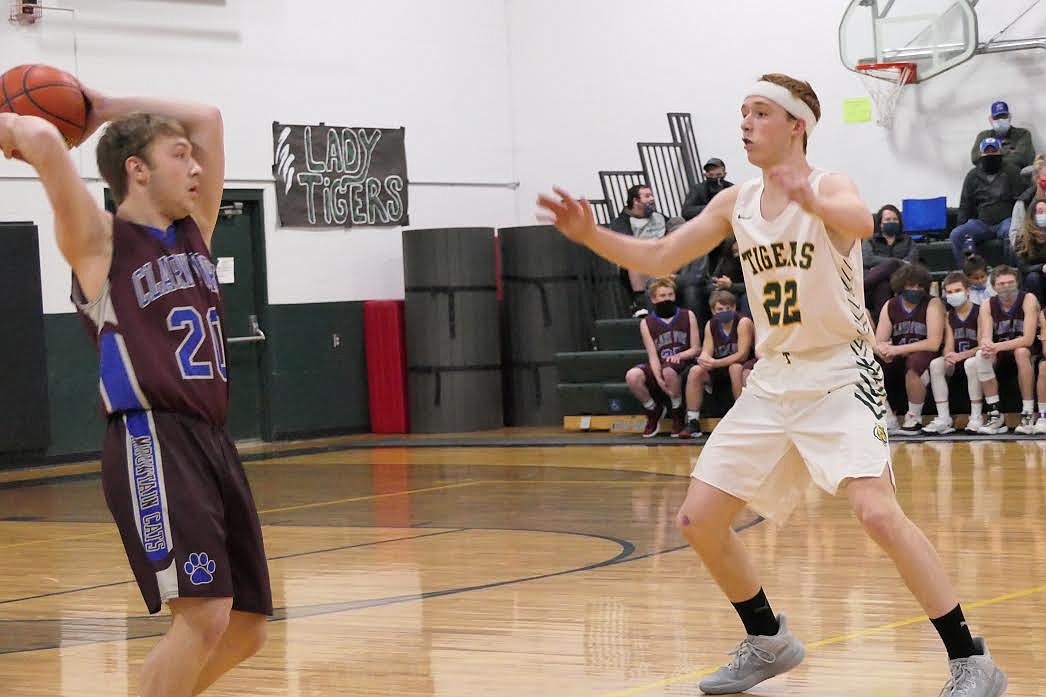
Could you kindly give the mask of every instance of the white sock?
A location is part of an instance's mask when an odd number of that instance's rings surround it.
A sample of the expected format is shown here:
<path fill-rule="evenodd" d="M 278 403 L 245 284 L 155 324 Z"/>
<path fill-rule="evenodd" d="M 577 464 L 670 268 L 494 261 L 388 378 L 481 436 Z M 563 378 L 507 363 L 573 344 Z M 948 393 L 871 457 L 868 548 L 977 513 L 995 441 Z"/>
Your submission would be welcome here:
<path fill-rule="evenodd" d="M 1046 418 L 1046 402 L 1039 402 L 1038 404 L 1040 417 L 1041 416 L 1045 418 Z"/>
<path fill-rule="evenodd" d="M 916 417 L 921 417 L 924 403 L 914 403 L 909 401 L 908 415 Z"/>
<path fill-rule="evenodd" d="M 951 418 L 950 413 L 950 407 L 948 402 L 937 402 L 936 404 L 938 413 L 938 417 L 942 420 L 948 420 Z"/>
<path fill-rule="evenodd" d="M 687 410 L 687 420 L 699 420 L 699 412 L 695 411 Z"/>
<path fill-rule="evenodd" d="M 971 413 L 970 418 L 973 419 L 982 418 L 983 402 L 979 401 L 974 401 L 976 402 L 971 402 Z"/>
<path fill-rule="evenodd" d="M 653 410 L 656 405 L 655 401 L 652 398 L 642 403 L 643 408 L 648 411 Z"/>
<path fill-rule="evenodd" d="M 671 402 L 673 410 L 677 409 L 681 406 L 682 402 L 682 396 L 675 396 L 677 397 L 672 397 Z"/>
<path fill-rule="evenodd" d="M 1034 400 L 1029 399 L 1027 400 L 1023 400 L 1022 405 L 1022 414 L 1028 414 L 1033 413 L 1034 409 Z"/>

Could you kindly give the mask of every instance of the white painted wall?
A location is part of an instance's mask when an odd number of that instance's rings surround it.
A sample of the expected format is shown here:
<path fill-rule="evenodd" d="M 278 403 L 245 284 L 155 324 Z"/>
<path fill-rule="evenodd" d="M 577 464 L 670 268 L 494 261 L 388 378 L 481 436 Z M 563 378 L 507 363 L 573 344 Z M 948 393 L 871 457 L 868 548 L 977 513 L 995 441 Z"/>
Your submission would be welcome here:
<path fill-rule="evenodd" d="M 313 0 L 308 3 L 285 0 L 53 0 L 47 3 L 76 9 L 75 20 L 56 12 L 29 29 L 0 23 L 0 67 L 43 61 L 72 71 L 74 20 L 80 80 L 101 90 L 124 94 L 171 94 L 214 103 L 222 107 L 227 137 L 227 178 L 229 187 L 263 188 L 266 193 L 267 250 L 270 303 L 288 303 L 354 300 L 403 296 L 401 239 L 398 228 L 304 231 L 278 228 L 271 174 L 271 121 L 406 127 L 408 174 L 415 181 L 509 182 L 513 180 L 504 4 L 487 0 L 381 0 Z M 0 161 L 0 220 L 33 219 L 40 228 L 45 313 L 68 312 L 69 271 L 55 247 L 47 202 L 28 166 Z M 504 225 L 515 222 L 516 198 L 509 188 L 410 187 L 411 226 Z M 84 177 L 97 177 L 91 141 L 81 148 Z M 102 183 L 90 184 L 101 200 Z"/>
<path fill-rule="evenodd" d="M 838 57 L 837 29 L 846 3 L 839 0 L 735 1 L 663 0 L 638 3 L 631 0 L 507 0 L 512 66 L 512 102 L 521 208 L 531 208 L 535 193 L 557 183 L 590 196 L 601 197 L 596 171 L 637 168 L 636 140 L 669 140 L 665 112 L 691 111 L 702 157 L 719 156 L 726 161 L 731 180 L 738 182 L 757 174 L 745 159 L 739 136 L 739 108 L 745 89 L 764 72 L 784 72 L 812 82 L 825 112 L 810 145 L 811 162 L 852 175 L 871 208 L 907 197 L 948 196 L 950 205 L 957 205 L 962 181 L 970 166 L 969 151 L 977 132 L 987 127 L 988 105 L 1000 97 L 1010 102 L 1015 124 L 1032 129 L 1040 149 L 1046 150 L 1046 91 L 1041 88 L 1046 67 L 1046 51 L 981 56 L 912 89 L 901 100 L 894 130 L 887 132 L 872 123 L 844 124 L 842 100 L 866 94 L 859 77 L 843 68 Z M 981 39 L 987 40 L 1030 4 L 1012 0 L 980 4 Z M 1046 7 L 1037 7 L 1004 36 L 1011 39 L 1046 35 Z M 914 0 L 897 0 L 898 10 Z"/>
<path fill-rule="evenodd" d="M 533 223 L 534 195 L 557 182 L 587 195 L 598 195 L 597 170 L 637 167 L 636 141 L 667 138 L 666 111 L 692 112 L 703 157 L 722 156 L 734 182 L 754 175 L 739 144 L 737 111 L 746 86 L 764 71 L 788 72 L 813 82 L 825 114 L 811 145 L 811 161 L 852 175 L 871 207 L 903 198 L 945 195 L 956 205 L 973 135 L 986 125 L 988 103 L 1000 97 L 1010 102 L 1017 123 L 1040 135 L 1037 123 L 1046 118 L 1045 51 L 983 56 L 910 90 L 902 100 L 894 130 L 887 133 L 873 124 L 843 124 L 842 99 L 864 94 L 859 78 L 840 67 L 836 28 L 845 4 L 836 0 L 710 2 L 705 0 L 338 0 L 54 0 L 50 3 L 75 8 L 79 73 L 84 82 L 112 92 L 183 95 L 220 104 L 226 120 L 229 186 L 265 189 L 270 303 L 292 303 L 402 297 L 401 241 L 398 229 L 303 231 L 278 228 L 271 179 L 271 121 L 406 127 L 409 176 L 415 181 L 521 182 L 521 189 L 411 186 L 411 224 L 420 227 Z M 0 220 L 32 219 L 41 227 L 45 312 L 68 312 L 68 271 L 54 244 L 46 198 L 24 164 L 0 162 Z M 38 61 L 73 68 L 71 19 L 54 13 L 32 29 L 0 24 L 0 67 Z M 981 37 L 992 36 L 1027 5 L 1013 0 L 981 4 Z M 1046 35 L 1046 7 L 1033 9 L 1005 38 Z M 91 142 L 83 148 L 83 175 L 96 178 Z M 100 200 L 102 187 L 95 179 L 90 185 Z M 1039 145 L 1046 150 L 1046 128 Z"/>

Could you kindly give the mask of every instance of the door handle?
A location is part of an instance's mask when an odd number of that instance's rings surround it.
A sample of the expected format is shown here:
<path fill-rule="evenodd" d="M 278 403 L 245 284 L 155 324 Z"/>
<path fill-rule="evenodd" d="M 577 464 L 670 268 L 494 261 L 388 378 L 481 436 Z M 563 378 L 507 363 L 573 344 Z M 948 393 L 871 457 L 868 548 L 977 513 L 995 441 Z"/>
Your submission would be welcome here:
<path fill-rule="evenodd" d="M 265 342 L 267 338 L 260 326 L 256 315 L 250 314 L 248 318 L 251 334 L 247 336 L 237 337 L 231 337 L 227 338 L 227 344 L 236 344 L 259 343 Z"/>

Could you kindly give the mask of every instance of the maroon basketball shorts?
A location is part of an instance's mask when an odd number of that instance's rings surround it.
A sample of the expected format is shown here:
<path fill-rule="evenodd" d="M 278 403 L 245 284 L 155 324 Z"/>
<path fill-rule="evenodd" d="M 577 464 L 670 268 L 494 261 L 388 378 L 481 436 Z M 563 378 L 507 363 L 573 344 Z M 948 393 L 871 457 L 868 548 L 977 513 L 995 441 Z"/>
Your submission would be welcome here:
<path fill-rule="evenodd" d="M 117 525 L 131 567 L 150 613 L 157 613 L 170 598 L 232 598 L 234 610 L 272 615 L 272 603 L 269 577 L 259 519 L 246 476 L 234 446 L 224 428 L 189 416 L 169 412 L 131 411 L 110 417 L 103 450 L 102 479 L 105 499 Z"/>

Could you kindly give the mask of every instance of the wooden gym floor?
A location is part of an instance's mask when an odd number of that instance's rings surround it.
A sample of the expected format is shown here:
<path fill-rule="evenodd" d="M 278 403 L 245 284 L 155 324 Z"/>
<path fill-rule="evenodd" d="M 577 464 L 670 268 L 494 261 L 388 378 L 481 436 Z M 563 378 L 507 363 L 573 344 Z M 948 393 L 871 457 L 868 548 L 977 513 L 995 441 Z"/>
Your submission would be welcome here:
<path fill-rule="evenodd" d="M 207 695 L 317 696 L 374 695 L 464 697 L 505 695 L 623 697 L 627 695 L 695 695 L 698 678 L 720 665 L 742 635 L 737 618 L 671 524 L 698 447 L 622 446 L 337 450 L 338 441 L 322 441 L 315 452 L 265 450 L 247 465 L 263 520 L 277 610 L 264 651 L 218 683 Z M 0 483 L 0 694 L 16 697 L 132 696 L 138 665 L 166 626 L 166 618 L 147 616 L 100 494 L 95 464 L 57 479 Z M 785 529 L 747 517 L 737 523 L 764 573 L 764 585 L 775 608 L 785 612 L 810 651 L 803 666 L 755 689 L 753 695 L 868 696 L 936 695 L 947 677 L 944 650 L 888 561 L 853 522 L 844 501 L 812 491 Z M 1046 694 L 1046 440 L 1015 443 L 939 442 L 893 446 L 902 504 L 936 544 L 959 588 L 972 627 L 983 634 L 1010 678 L 1011 697 Z"/>

